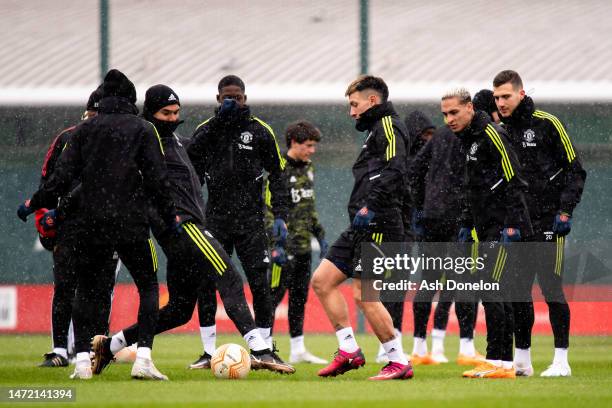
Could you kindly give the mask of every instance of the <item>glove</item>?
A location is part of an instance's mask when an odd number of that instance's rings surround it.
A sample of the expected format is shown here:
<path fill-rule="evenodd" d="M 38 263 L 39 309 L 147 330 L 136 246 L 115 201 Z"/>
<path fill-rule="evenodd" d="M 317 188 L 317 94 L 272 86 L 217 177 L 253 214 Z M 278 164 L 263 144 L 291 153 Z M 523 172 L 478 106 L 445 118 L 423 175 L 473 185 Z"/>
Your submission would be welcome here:
<path fill-rule="evenodd" d="M 283 219 L 275 218 L 273 225 L 273 237 L 276 241 L 277 246 L 284 247 L 288 234 L 287 227 Z"/>
<path fill-rule="evenodd" d="M 283 247 L 279 246 L 277 246 L 272 249 L 271 256 L 272 262 L 276 264 L 281 266 L 285 264 L 287 261 L 287 256 L 285 251 Z"/>
<path fill-rule="evenodd" d="M 219 109 L 218 114 L 219 118 L 227 120 L 231 118 L 235 115 L 238 110 L 238 104 L 236 100 L 231 98 L 227 98 L 223 100 L 223 101 Z"/>
<path fill-rule="evenodd" d="M 35 211 L 30 205 L 30 200 L 26 200 L 25 202 L 19 205 L 17 212 L 18 217 L 24 222 L 28 221 L 27 220 L 27 217 Z"/>
<path fill-rule="evenodd" d="M 505 243 L 517 242 L 521 240 L 521 234 L 519 229 L 515 228 L 504 228 L 503 232 L 502 233 L 502 242 Z"/>
<path fill-rule="evenodd" d="M 471 230 L 471 228 L 463 227 L 459 230 L 457 241 L 463 243 L 472 241 Z"/>
<path fill-rule="evenodd" d="M 318 241 L 319 242 L 320 250 L 320 259 L 323 259 L 328 250 L 329 246 L 328 242 L 323 238 Z"/>
<path fill-rule="evenodd" d="M 417 210 L 415 209 L 412 213 L 411 227 L 416 236 L 420 239 L 424 236 L 425 231 L 422 221 L 423 223 L 424 211 L 422 210 Z"/>
<path fill-rule="evenodd" d="M 57 226 L 57 214 L 56 210 L 53 209 L 48 211 L 43 214 L 39 221 L 41 226 L 43 230 L 49 232 L 47 231 L 55 230 Z"/>
<path fill-rule="evenodd" d="M 369 211 L 367 207 L 363 207 L 358 211 L 353 220 L 352 226 L 356 231 L 362 230 L 367 228 L 372 220 L 375 216 L 375 212 L 370 209 Z"/>
<path fill-rule="evenodd" d="M 572 222 L 571 217 L 568 213 L 561 212 L 555 216 L 553 227 L 553 231 L 560 236 L 565 236 L 569 234 L 571 230 L 571 226 Z"/>

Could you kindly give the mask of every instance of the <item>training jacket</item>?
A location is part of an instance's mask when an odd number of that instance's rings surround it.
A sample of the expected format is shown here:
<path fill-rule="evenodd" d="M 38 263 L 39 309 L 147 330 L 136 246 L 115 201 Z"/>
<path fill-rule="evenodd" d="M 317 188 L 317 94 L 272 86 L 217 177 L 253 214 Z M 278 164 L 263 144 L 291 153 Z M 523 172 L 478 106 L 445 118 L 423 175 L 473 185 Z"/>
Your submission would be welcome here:
<path fill-rule="evenodd" d="M 356 124 L 357 130 L 366 132 L 361 151 L 352 168 L 354 179 L 354 186 L 349 199 L 348 210 L 351 222 L 358 211 L 365 206 L 376 213 L 373 223 L 384 224 L 386 217 L 396 217 L 400 215 L 403 191 L 403 178 L 405 171 L 406 153 L 410 148 L 410 144 L 405 126 L 394 109 L 391 102 L 386 102 L 372 107 L 361 115 Z"/>
<path fill-rule="evenodd" d="M 522 173 L 529 185 L 528 193 L 526 197 L 531 216 L 535 219 L 561 211 L 571 215 L 575 207 L 580 201 L 586 178 L 586 172 L 583 168 L 579 157 L 565 128 L 559 119 L 548 113 L 536 109 L 532 98 L 526 96 L 510 117 L 505 119 L 505 127 L 510 136 L 509 140 L 517 154 L 522 167 Z"/>
<path fill-rule="evenodd" d="M 424 210 L 424 218 L 444 220 L 459 220 L 461 213 L 461 192 L 465 171 L 465 156 L 461 146 L 461 142 L 447 126 L 437 128 L 432 138 L 416 155 L 410 163 L 407 178 L 411 193 L 414 208 Z"/>
<path fill-rule="evenodd" d="M 472 122 L 462 131 L 457 134 L 461 141 L 463 150 L 465 154 L 465 168 L 463 210 L 461 224 L 465 227 L 475 227 L 478 236 L 484 239 L 498 238 L 503 228 L 520 228 L 523 239 L 533 234 L 524 195 L 527 185 L 520 175 L 520 166 L 515 153 L 508 141 L 507 133 L 499 126 L 491 122 L 489 116 L 481 111 L 476 111 Z"/>
<path fill-rule="evenodd" d="M 52 175 L 32 197 L 31 206 L 35 209 L 47 207 L 56 203 L 58 198 L 68 193 L 74 180 L 81 179 L 79 201 L 74 216 L 81 232 L 88 234 L 90 239 L 106 242 L 131 242 L 146 239 L 148 235 L 148 201 L 154 202 L 166 226 L 174 226 L 175 212 L 170 192 L 167 173 L 160 137 L 152 124 L 136 116 L 137 108 L 124 97 L 104 97 L 100 102 L 98 115 L 79 124 L 75 129 L 62 154 Z"/>
<path fill-rule="evenodd" d="M 208 185 L 208 201 L 206 207 L 206 218 L 211 221 L 223 223 L 230 229 L 239 228 L 250 225 L 247 221 L 254 218 L 262 220 L 264 204 L 262 194 L 263 188 L 264 170 L 267 171 L 272 195 L 272 210 L 275 217 L 286 220 L 288 208 L 288 193 L 287 182 L 284 176 L 285 161 L 281 155 L 273 130 L 268 124 L 251 114 L 248 106 L 244 106 L 232 120 L 221 120 L 217 114 L 199 125 L 192 138 L 192 142 L 187 151 L 201 182 Z"/>

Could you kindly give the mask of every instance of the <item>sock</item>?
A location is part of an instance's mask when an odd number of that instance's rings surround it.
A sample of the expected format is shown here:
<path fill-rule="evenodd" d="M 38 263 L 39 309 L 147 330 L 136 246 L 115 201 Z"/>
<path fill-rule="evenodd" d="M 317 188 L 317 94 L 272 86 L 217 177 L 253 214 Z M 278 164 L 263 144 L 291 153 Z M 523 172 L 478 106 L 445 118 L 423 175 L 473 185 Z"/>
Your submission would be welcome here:
<path fill-rule="evenodd" d="M 425 356 L 427 353 L 427 346 L 426 339 L 424 338 L 414 337 L 413 350 L 412 354 L 414 355 L 421 356 Z"/>
<path fill-rule="evenodd" d="M 379 348 L 377 356 L 378 357 L 386 355 L 386 352 L 382 344 L 383 343 L 379 343 Z"/>
<path fill-rule="evenodd" d="M 151 360 L 151 348 L 145 347 L 138 347 L 137 349 L 137 353 L 136 357 L 148 360 Z"/>
<path fill-rule="evenodd" d="M 67 349 L 65 348 L 53 348 L 52 352 L 63 357 L 67 359 Z"/>
<path fill-rule="evenodd" d="M 110 350 L 113 355 L 120 351 L 122 349 L 127 346 L 127 342 L 123 333 L 123 331 L 121 331 L 117 333 L 111 338 Z"/>
<path fill-rule="evenodd" d="M 89 352 L 78 352 L 76 358 L 76 367 L 78 368 L 87 367 L 91 367 L 91 361 Z"/>
<path fill-rule="evenodd" d="M 271 328 L 258 328 L 262 338 L 263 338 L 267 345 L 270 350 L 272 347 L 272 341 L 273 341 L 271 333 Z"/>
<path fill-rule="evenodd" d="M 505 369 L 512 369 L 513 367 L 513 362 L 511 361 L 502 361 L 502 367 Z"/>
<path fill-rule="evenodd" d="M 431 334 L 432 338 L 432 353 L 435 354 L 443 354 L 444 352 L 444 346 L 445 330 L 435 329 L 433 329 Z"/>
<path fill-rule="evenodd" d="M 269 348 L 261 335 L 260 330 L 254 329 L 245 334 L 243 337 L 247 344 L 250 350 L 257 351 L 265 350 Z"/>
<path fill-rule="evenodd" d="M 382 344 L 385 351 L 390 361 L 397 362 L 404 365 L 408 363 L 407 359 L 403 351 L 401 341 L 397 337 L 387 342 Z"/>
<path fill-rule="evenodd" d="M 359 348 L 354 335 L 352 327 L 347 327 L 336 331 L 337 338 L 339 345 L 339 349 L 348 353 L 352 353 L 356 352 Z"/>
<path fill-rule="evenodd" d="M 497 367 L 502 367 L 502 361 L 500 360 L 492 360 L 488 359 L 485 361 Z"/>
<path fill-rule="evenodd" d="M 474 357 L 475 355 L 475 350 L 473 338 L 460 338 L 460 348 L 459 353 L 465 355 L 465 356 Z"/>
<path fill-rule="evenodd" d="M 532 365 L 531 361 L 530 350 L 529 348 L 525 349 L 515 348 L 515 352 L 514 361 L 516 365 L 522 367 L 527 367 Z"/>
<path fill-rule="evenodd" d="M 200 331 L 201 339 L 203 344 L 204 352 L 212 356 L 216 349 L 216 325 L 200 327 Z"/>
<path fill-rule="evenodd" d="M 300 354 L 306 351 L 304 341 L 304 337 L 302 334 L 301 336 L 291 337 L 290 340 L 290 353 L 293 354 Z"/>
<path fill-rule="evenodd" d="M 568 365 L 568 349 L 566 348 L 555 348 L 553 363 L 558 364 L 563 364 Z"/>

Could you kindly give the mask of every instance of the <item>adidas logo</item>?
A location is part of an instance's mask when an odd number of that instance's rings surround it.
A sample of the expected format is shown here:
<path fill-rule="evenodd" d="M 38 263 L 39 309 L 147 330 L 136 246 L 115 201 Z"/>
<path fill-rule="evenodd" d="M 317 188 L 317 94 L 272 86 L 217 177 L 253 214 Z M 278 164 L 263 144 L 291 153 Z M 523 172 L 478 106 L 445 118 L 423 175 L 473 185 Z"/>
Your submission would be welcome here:
<path fill-rule="evenodd" d="M 171 93 L 168 99 L 168 101 L 175 101 L 177 100 L 176 96 L 172 93 Z"/>
<path fill-rule="evenodd" d="M 354 337 L 350 334 L 349 334 L 343 339 L 346 340 L 351 339 Z"/>
<path fill-rule="evenodd" d="M 295 183 L 297 180 L 295 176 L 291 176 L 290 178 L 290 182 Z"/>

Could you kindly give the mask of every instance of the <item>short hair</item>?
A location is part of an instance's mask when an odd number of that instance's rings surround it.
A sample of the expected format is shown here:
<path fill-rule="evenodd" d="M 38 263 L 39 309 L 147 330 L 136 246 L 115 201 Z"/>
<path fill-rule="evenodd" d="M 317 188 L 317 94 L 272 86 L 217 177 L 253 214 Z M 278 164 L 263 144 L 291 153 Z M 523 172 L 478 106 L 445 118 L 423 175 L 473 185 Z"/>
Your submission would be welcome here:
<path fill-rule="evenodd" d="M 461 87 L 455 88 L 450 90 L 443 94 L 441 100 L 443 101 L 448 99 L 457 98 L 460 104 L 464 105 L 472 101 L 470 92 L 466 88 Z"/>
<path fill-rule="evenodd" d="M 286 144 L 287 148 L 291 148 L 291 142 L 294 141 L 301 144 L 309 140 L 319 142 L 321 139 L 321 133 L 319 129 L 311 123 L 305 120 L 299 120 L 289 124 L 285 131 Z"/>
<path fill-rule="evenodd" d="M 515 90 L 523 88 L 523 84 L 522 80 L 520 76 L 516 71 L 510 70 L 505 70 L 498 73 L 493 80 L 493 86 L 498 87 L 509 82 Z"/>
<path fill-rule="evenodd" d="M 356 92 L 360 92 L 366 90 L 372 90 L 376 92 L 380 95 L 383 102 L 387 101 L 389 94 L 388 86 L 387 85 L 382 78 L 369 75 L 361 75 L 350 84 L 347 89 L 345 93 L 347 97 Z"/>
<path fill-rule="evenodd" d="M 227 75 L 220 80 L 218 84 L 218 92 L 221 93 L 222 88 L 233 85 L 237 86 L 242 90 L 240 91 L 245 92 L 245 86 L 244 82 L 237 76 L 235 75 Z"/>
<path fill-rule="evenodd" d="M 485 112 L 491 116 L 493 112 L 497 112 L 497 107 L 495 101 L 494 95 L 492 91 L 488 89 L 482 89 L 475 94 L 473 98 L 473 104 L 475 110 L 480 110 Z"/>

